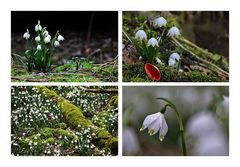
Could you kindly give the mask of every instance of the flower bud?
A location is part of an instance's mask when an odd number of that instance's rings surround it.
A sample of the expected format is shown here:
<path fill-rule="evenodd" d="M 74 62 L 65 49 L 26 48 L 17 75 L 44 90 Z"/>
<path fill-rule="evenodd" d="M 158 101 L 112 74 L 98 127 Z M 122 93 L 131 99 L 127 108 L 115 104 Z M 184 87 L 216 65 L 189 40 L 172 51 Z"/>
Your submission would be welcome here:
<path fill-rule="evenodd" d="M 41 48 L 42 50 L 41 45 L 37 45 L 37 50 L 41 50 Z"/>
<path fill-rule="evenodd" d="M 54 45 L 55 47 L 59 47 L 60 45 L 60 43 L 56 40 L 54 43 Z"/>

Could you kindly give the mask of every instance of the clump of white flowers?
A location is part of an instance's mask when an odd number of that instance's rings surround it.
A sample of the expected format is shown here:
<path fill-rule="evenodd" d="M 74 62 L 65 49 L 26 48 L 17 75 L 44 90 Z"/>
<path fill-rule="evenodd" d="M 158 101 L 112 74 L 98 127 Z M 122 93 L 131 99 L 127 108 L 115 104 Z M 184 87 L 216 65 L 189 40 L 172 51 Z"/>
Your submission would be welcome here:
<path fill-rule="evenodd" d="M 23 38 L 27 40 L 27 50 L 25 51 L 25 55 L 27 59 L 27 64 L 28 70 L 30 73 L 33 69 L 46 72 L 47 71 L 51 69 L 52 61 L 52 51 L 54 47 L 58 47 L 60 46 L 60 42 L 64 40 L 63 36 L 59 34 L 59 31 L 56 32 L 53 38 L 51 36 L 47 30 L 47 28 L 41 26 L 40 19 L 35 27 L 35 31 L 36 35 L 34 39 L 35 39 L 36 45 L 33 43 L 29 46 L 30 38 L 30 34 L 28 28 L 27 31 L 23 34 Z"/>
<path fill-rule="evenodd" d="M 168 64 L 169 66 L 174 67 L 176 67 L 179 71 L 180 69 L 180 62 L 181 64 L 180 59 L 180 55 L 177 53 L 172 53 L 169 57 Z"/>
<path fill-rule="evenodd" d="M 112 155 L 110 150 L 97 146 L 94 140 L 97 138 L 96 125 L 102 125 L 97 128 L 103 128 L 114 136 L 117 136 L 118 132 L 118 119 L 117 108 L 112 106 L 108 106 L 108 101 L 112 94 L 104 94 L 85 92 L 83 87 L 73 86 L 67 86 L 49 87 L 50 90 L 55 91 L 58 95 L 67 99 L 73 104 L 84 110 L 84 114 L 92 116 L 88 121 L 92 121 L 94 125 L 85 126 L 79 125 L 74 129 L 70 128 L 65 121 L 63 113 L 58 104 L 56 99 L 52 99 L 45 93 L 40 92 L 37 87 L 23 86 L 14 86 L 11 88 L 12 106 L 11 122 L 12 128 L 11 135 L 12 155 L 52 155 L 56 156 L 77 155 L 105 155 L 103 156 Z M 100 118 L 98 114 L 100 110 L 106 110 L 106 115 L 104 112 Z"/>
<path fill-rule="evenodd" d="M 172 51 L 166 48 L 172 48 L 170 40 L 169 36 L 170 37 L 174 37 L 180 35 L 180 30 L 176 27 L 174 25 L 173 27 L 171 21 L 168 25 L 168 21 L 163 17 L 159 17 L 154 19 L 151 21 L 150 19 L 150 25 L 154 27 L 153 28 L 154 30 L 144 30 L 144 28 L 146 29 L 150 26 L 149 25 L 143 26 L 145 25 L 141 25 L 141 27 L 135 34 L 135 38 L 132 38 L 134 39 L 128 37 L 134 44 L 137 50 L 139 60 L 143 61 L 146 63 L 156 63 L 156 62 L 161 65 L 165 65 L 174 66 L 174 67 L 178 64 L 180 64 L 180 57 L 178 58 L 170 57 L 168 61 L 168 63 L 164 55 L 169 55 Z M 123 33 L 126 34 L 127 37 L 127 33 Z"/>

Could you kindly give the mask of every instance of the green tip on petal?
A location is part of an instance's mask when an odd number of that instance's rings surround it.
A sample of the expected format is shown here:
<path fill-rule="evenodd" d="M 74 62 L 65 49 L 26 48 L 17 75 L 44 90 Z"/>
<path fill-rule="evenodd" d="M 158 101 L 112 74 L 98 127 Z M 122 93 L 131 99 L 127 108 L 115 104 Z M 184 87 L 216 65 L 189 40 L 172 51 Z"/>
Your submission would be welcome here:
<path fill-rule="evenodd" d="M 142 125 L 142 128 L 141 126 L 140 131 L 143 131 L 144 129 L 144 125 Z"/>
<path fill-rule="evenodd" d="M 164 135 L 160 134 L 159 136 L 159 140 L 162 142 L 164 138 Z"/>
<path fill-rule="evenodd" d="M 150 135 L 153 135 L 154 134 L 154 130 L 152 128 L 149 132 Z"/>

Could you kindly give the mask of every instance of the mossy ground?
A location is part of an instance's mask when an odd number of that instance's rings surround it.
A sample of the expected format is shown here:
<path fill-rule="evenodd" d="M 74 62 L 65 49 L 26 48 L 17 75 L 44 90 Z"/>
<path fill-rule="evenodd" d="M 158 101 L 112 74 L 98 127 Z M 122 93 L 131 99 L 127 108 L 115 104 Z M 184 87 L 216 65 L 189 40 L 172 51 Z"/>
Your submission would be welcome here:
<path fill-rule="evenodd" d="M 218 82 L 222 81 L 221 78 L 216 75 L 212 74 L 208 75 L 204 73 L 196 71 L 186 72 L 179 72 L 175 69 L 170 67 L 164 67 L 159 65 L 158 67 L 161 73 L 161 78 L 160 82 Z M 140 63 L 141 64 L 123 64 L 123 81 L 126 82 L 152 82 L 152 81 L 147 75 L 144 69 L 144 64 Z"/>
<path fill-rule="evenodd" d="M 117 66 L 107 65 L 96 65 L 88 63 L 84 63 L 80 69 L 76 71 L 76 65 L 74 64 L 67 64 L 55 67 L 50 72 L 46 73 L 35 71 L 31 73 L 28 73 L 24 67 L 18 66 L 12 66 L 11 73 L 12 78 L 12 82 L 116 82 L 118 77 L 118 68 Z"/>

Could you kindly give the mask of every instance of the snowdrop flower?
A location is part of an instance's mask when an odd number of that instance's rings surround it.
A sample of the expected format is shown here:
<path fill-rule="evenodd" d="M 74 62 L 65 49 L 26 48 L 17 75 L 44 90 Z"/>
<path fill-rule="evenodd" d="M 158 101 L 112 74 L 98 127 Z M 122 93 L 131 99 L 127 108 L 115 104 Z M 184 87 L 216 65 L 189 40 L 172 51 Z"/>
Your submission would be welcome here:
<path fill-rule="evenodd" d="M 36 42 L 40 42 L 40 40 L 41 40 L 39 36 L 38 35 L 35 39 Z"/>
<path fill-rule="evenodd" d="M 166 19 L 162 17 L 158 17 L 160 18 L 155 19 L 153 23 L 155 25 L 153 26 L 157 26 L 161 27 L 166 25 L 167 23 Z"/>
<path fill-rule="evenodd" d="M 147 39 L 147 35 L 146 35 L 145 31 L 141 30 L 138 30 L 135 35 L 136 38 L 141 40 L 145 39 L 146 40 Z"/>
<path fill-rule="evenodd" d="M 48 36 L 44 38 L 44 42 L 47 43 L 49 43 L 51 39 L 51 36 L 49 39 L 49 36 Z"/>
<path fill-rule="evenodd" d="M 43 33 L 44 36 L 48 36 L 49 34 L 47 30 L 46 29 Z"/>
<path fill-rule="evenodd" d="M 65 38 L 61 35 L 58 35 L 57 41 L 58 40 L 59 41 L 63 41 L 64 39 Z"/>
<path fill-rule="evenodd" d="M 139 60 L 142 60 L 142 56 L 141 57 L 140 55 Z"/>
<path fill-rule="evenodd" d="M 161 64 L 162 63 L 160 59 L 157 57 L 156 56 L 156 60 L 158 64 Z"/>
<path fill-rule="evenodd" d="M 152 38 L 150 39 L 149 39 L 148 43 L 149 47 L 150 45 L 154 47 L 154 46 L 158 46 L 158 40 L 157 42 L 156 38 Z"/>
<path fill-rule="evenodd" d="M 176 60 L 179 61 L 180 59 L 180 55 L 177 53 L 172 53 L 169 58 L 170 59 Z"/>
<path fill-rule="evenodd" d="M 42 50 L 41 45 L 37 45 L 37 50 L 41 50 L 41 48 Z"/>
<path fill-rule="evenodd" d="M 176 63 L 177 62 L 173 59 L 169 59 L 168 64 L 170 66 L 174 66 Z"/>
<path fill-rule="evenodd" d="M 23 38 L 28 39 L 30 38 L 30 35 L 28 30 L 26 30 L 28 31 L 23 34 Z"/>
<path fill-rule="evenodd" d="M 35 27 L 35 31 L 38 32 L 36 31 L 41 31 L 42 29 L 41 24 L 40 26 L 40 21 L 38 21 L 38 23 Z"/>
<path fill-rule="evenodd" d="M 177 36 L 180 35 L 180 31 L 177 27 L 173 26 L 175 27 L 170 28 L 167 35 L 171 37 L 173 36 Z"/>
<path fill-rule="evenodd" d="M 146 117 L 140 130 L 141 131 L 146 130 L 144 129 L 148 128 L 149 135 L 151 136 L 155 134 L 159 131 L 159 140 L 162 141 L 163 141 L 164 137 L 166 134 L 168 130 L 168 127 L 164 116 L 161 112 L 157 112 L 157 113 L 149 115 Z"/>
<path fill-rule="evenodd" d="M 61 44 L 57 41 L 55 41 L 54 44 L 55 47 L 59 47 L 60 45 Z"/>

